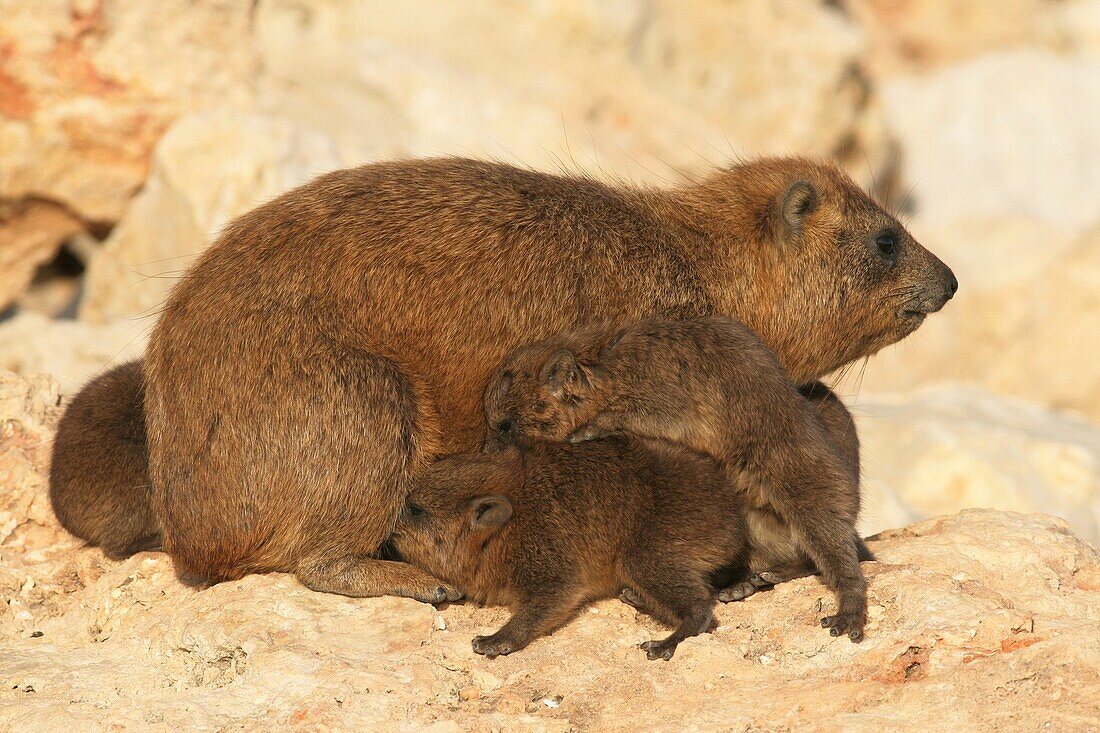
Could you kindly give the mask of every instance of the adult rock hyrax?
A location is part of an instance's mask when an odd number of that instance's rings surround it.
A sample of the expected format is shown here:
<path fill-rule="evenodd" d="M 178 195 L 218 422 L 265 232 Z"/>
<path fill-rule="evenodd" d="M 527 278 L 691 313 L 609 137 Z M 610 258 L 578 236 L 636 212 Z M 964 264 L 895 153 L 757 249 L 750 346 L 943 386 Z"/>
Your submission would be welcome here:
<path fill-rule="evenodd" d="M 511 653 L 564 624 L 586 602 L 614 596 L 629 587 L 646 612 L 675 629 L 666 639 L 641 644 L 650 659 L 670 659 L 680 641 L 705 631 L 710 625 L 715 597 L 712 580 L 716 575 L 743 564 L 746 547 L 742 500 L 715 460 L 669 444 L 622 436 L 577 445 L 537 443 L 492 454 L 457 454 L 438 461 L 420 475 L 397 522 L 391 543 L 402 557 L 447 582 L 455 584 L 476 602 L 509 605 L 515 614 L 497 633 L 473 639 L 474 652 L 491 656 Z"/>
<path fill-rule="evenodd" d="M 234 220 L 172 291 L 153 334 L 144 365 L 151 502 L 164 544 L 181 572 L 217 581 L 263 571 L 292 571 L 311 588 L 353 595 L 397 594 L 436 600 L 442 594 L 436 580 L 403 564 L 379 560 L 376 554 L 397 516 L 412 478 L 437 456 L 477 447 L 482 434 L 481 393 L 491 371 L 513 347 L 597 321 L 721 314 L 740 318 L 760 335 L 798 385 L 903 338 L 952 296 L 954 275 L 837 169 L 802 159 L 764 159 L 717 170 L 696 183 L 668 190 L 634 188 L 462 159 L 434 159 L 373 165 L 330 173 Z M 90 482 L 78 488 L 95 496 L 111 488 Z"/>
<path fill-rule="evenodd" d="M 779 580 L 803 574 L 811 561 L 838 596 L 839 610 L 821 620 L 834 636 L 846 633 L 853 642 L 861 640 L 866 619 L 866 583 L 860 570 L 856 523 L 860 503 L 858 479 L 830 436 L 816 408 L 798 390 L 769 349 L 742 322 L 721 316 L 673 320 L 650 318 L 622 327 L 605 324 L 559 335 L 520 349 L 506 358 L 486 390 L 487 447 L 512 440 L 521 444 L 532 439 L 580 442 L 625 432 L 652 439 L 671 441 L 722 462 L 749 508 L 750 569 L 764 578 Z M 752 582 L 729 589 L 724 601 L 746 596 Z"/>

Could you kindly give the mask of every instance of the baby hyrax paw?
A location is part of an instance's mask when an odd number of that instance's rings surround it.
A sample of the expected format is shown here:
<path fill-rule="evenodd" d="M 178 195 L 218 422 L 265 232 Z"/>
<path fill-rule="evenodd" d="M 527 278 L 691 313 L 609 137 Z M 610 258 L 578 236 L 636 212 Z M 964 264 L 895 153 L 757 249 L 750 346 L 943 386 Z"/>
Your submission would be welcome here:
<path fill-rule="evenodd" d="M 502 655 L 507 655 L 522 648 L 522 645 L 516 642 L 507 635 L 499 632 L 489 636 L 475 636 L 472 641 L 472 648 L 475 653 L 492 658 Z"/>
<path fill-rule="evenodd" d="M 580 426 L 567 437 L 567 441 L 572 444 L 599 439 L 610 434 L 591 424 Z"/>
<path fill-rule="evenodd" d="M 723 603 L 726 603 L 743 600 L 757 593 L 758 587 L 748 581 L 743 581 L 721 589 L 718 594 L 718 600 Z"/>
<path fill-rule="evenodd" d="M 652 640 L 644 642 L 639 647 L 645 651 L 649 660 L 655 660 L 660 659 L 666 661 L 671 660 L 679 643 L 665 638 L 665 640 Z"/>
<path fill-rule="evenodd" d="M 866 622 L 865 614 L 859 613 L 838 613 L 838 614 L 821 618 L 822 627 L 829 629 L 830 636 L 837 637 L 845 633 L 853 643 L 859 643 L 864 637 L 864 626 Z"/>
<path fill-rule="evenodd" d="M 640 610 L 644 608 L 644 602 L 640 595 L 634 590 L 632 588 L 626 587 L 621 590 L 619 596 L 620 601 L 635 608 Z"/>

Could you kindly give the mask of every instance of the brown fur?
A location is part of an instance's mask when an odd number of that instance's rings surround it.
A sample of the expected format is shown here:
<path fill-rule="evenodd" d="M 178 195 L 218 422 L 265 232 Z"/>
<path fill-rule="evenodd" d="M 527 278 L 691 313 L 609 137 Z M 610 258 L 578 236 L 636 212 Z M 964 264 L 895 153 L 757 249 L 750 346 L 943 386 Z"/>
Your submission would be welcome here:
<path fill-rule="evenodd" d="M 804 383 L 906 336 L 951 294 L 951 272 L 835 168 L 797 159 L 770 159 L 719 170 L 699 184 L 663 192 L 612 186 L 582 178 L 549 175 L 488 162 L 439 159 L 373 165 L 328 174 L 233 221 L 175 289 L 153 334 L 144 368 L 153 508 L 164 530 L 165 547 L 184 572 L 218 580 L 271 569 L 295 573 L 312 588 L 359 595 L 394 593 L 437 598 L 438 584 L 408 568 L 371 559 L 389 531 L 412 477 L 434 456 L 473 448 L 483 430 L 479 401 L 485 380 L 503 356 L 518 345 L 604 319 L 725 314 L 740 317 L 763 335 L 797 383 Z M 873 238 L 886 227 L 895 232 L 900 249 L 889 261 L 877 254 Z"/>
<path fill-rule="evenodd" d="M 758 591 L 792 579 L 817 572 L 813 562 L 798 549 L 789 527 L 770 516 L 750 513 L 750 519 L 755 514 L 756 526 L 753 533 L 755 548 L 749 564 L 755 571 L 748 578 L 734 583 L 719 594 L 722 601 L 743 600 Z M 853 417 L 836 395 L 824 384 L 816 382 L 799 390 L 811 407 L 853 480 L 851 486 L 857 490 L 853 498 L 857 506 L 859 502 L 860 466 L 859 442 Z M 859 561 L 874 561 L 874 556 L 857 533 L 855 540 Z"/>
<path fill-rule="evenodd" d="M 560 335 L 520 349 L 504 361 L 486 391 L 487 444 L 539 440 L 567 440 L 574 443 L 623 432 L 677 443 L 722 461 L 746 499 L 751 547 L 750 568 L 767 582 L 788 579 L 816 566 L 839 598 L 839 611 L 822 622 L 835 635 L 846 632 L 854 642 L 861 638 L 866 615 L 866 585 L 859 568 L 855 525 L 859 509 L 859 484 L 849 456 L 855 436 L 840 432 L 835 443 L 825 424 L 837 408 L 817 398 L 813 404 L 797 390 L 770 350 L 743 323 L 719 316 L 680 320 L 647 319 L 623 328 L 600 326 Z M 742 599 L 752 582 L 728 589 L 722 600 Z"/>
<path fill-rule="evenodd" d="M 151 510 L 145 426 L 141 407 L 145 392 L 140 361 L 133 361 L 110 370 L 89 383 L 71 402 L 58 426 L 50 474 L 50 500 L 56 516 L 68 531 L 92 544 L 102 546 L 111 556 L 124 557 L 136 552 L 160 548 L 160 531 Z"/>
<path fill-rule="evenodd" d="M 458 454 L 437 462 L 416 481 L 391 542 L 404 559 L 465 590 L 472 601 L 509 605 L 515 614 L 496 634 L 473 639 L 474 651 L 492 656 L 514 652 L 568 621 L 583 604 L 632 588 L 648 612 L 676 629 L 667 639 L 642 644 L 650 659 L 670 659 L 680 641 L 708 629 L 715 599 L 710 579 L 717 573 L 744 561 L 745 534 L 742 504 L 716 461 L 668 444 L 619 436 L 577 445 L 541 443 L 493 454 Z"/>

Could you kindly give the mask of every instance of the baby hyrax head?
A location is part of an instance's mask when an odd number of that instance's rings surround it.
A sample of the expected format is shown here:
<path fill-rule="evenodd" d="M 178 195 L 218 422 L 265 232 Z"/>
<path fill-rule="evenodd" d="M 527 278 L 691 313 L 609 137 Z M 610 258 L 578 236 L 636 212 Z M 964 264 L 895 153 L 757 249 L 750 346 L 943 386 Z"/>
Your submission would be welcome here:
<path fill-rule="evenodd" d="M 609 395 L 601 369 L 594 359 L 588 359 L 554 339 L 521 348 L 509 355 L 491 378 L 485 392 L 484 405 L 487 422 L 487 432 L 484 446 L 485 452 L 493 452 L 514 445 L 523 445 L 535 440 L 558 442 L 569 440 L 572 434 L 606 408 Z"/>
<path fill-rule="evenodd" d="M 439 460 L 417 479 L 396 522 L 390 542 L 404 560 L 421 568 L 442 580 L 466 588 L 489 542 L 501 535 L 513 518 L 513 505 L 509 498 L 498 492 L 508 490 L 523 469 L 516 455 L 491 456 L 460 454 Z"/>

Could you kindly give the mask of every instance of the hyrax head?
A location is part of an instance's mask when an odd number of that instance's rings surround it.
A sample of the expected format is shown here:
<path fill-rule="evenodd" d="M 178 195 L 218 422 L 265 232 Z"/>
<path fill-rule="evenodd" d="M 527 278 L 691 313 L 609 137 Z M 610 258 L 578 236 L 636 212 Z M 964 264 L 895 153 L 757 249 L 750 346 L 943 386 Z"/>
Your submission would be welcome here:
<path fill-rule="evenodd" d="M 719 251 L 710 280 L 721 284 L 726 257 L 743 263 L 745 247 L 758 246 L 762 260 L 755 263 L 748 282 L 741 281 L 734 291 L 717 292 L 716 307 L 738 313 L 768 344 L 797 383 L 806 383 L 854 360 L 868 356 L 916 331 L 928 315 L 941 309 L 959 287 L 953 272 L 914 238 L 901 223 L 834 166 L 797 158 L 768 158 L 727 168 L 695 188 L 696 205 L 706 220 L 705 228 L 726 242 L 729 252 Z M 737 301 L 752 296 L 754 307 L 737 309 Z"/>
<path fill-rule="evenodd" d="M 493 460 L 498 457 L 462 454 L 440 459 L 416 480 L 397 519 L 390 542 L 405 561 L 414 564 L 444 581 L 460 585 L 465 583 L 489 541 L 501 533 L 513 517 L 513 505 L 505 495 L 495 492 L 508 490 L 523 469 L 517 456 L 504 456 L 505 461 Z"/>
<path fill-rule="evenodd" d="M 553 338 L 544 342 L 518 349 L 507 357 L 489 381 L 484 398 L 487 431 L 484 446 L 485 452 L 493 452 L 512 445 L 523 445 L 533 440 L 560 442 L 567 440 L 572 432 L 593 418 L 601 408 L 604 396 L 596 366 L 581 361 L 574 351 Z"/>

